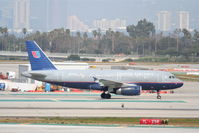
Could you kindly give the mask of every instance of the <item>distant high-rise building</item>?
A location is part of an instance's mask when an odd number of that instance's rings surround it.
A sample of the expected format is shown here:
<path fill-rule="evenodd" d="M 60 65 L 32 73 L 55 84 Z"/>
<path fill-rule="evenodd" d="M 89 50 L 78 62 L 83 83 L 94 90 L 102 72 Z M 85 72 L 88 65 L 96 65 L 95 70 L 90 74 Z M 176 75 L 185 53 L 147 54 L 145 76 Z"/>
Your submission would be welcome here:
<path fill-rule="evenodd" d="M 47 16 L 46 28 L 49 32 L 49 30 L 53 30 L 59 28 L 65 28 L 67 19 L 67 0 L 63 1 L 59 0 L 47 0 L 47 8 L 46 12 Z"/>
<path fill-rule="evenodd" d="M 182 30 L 182 29 L 186 29 L 189 30 L 189 12 L 185 11 L 179 11 L 178 14 L 178 28 Z"/>
<path fill-rule="evenodd" d="M 14 32 L 22 32 L 22 29 L 25 28 L 29 31 L 30 29 L 29 25 L 30 15 L 30 0 L 16 0 L 14 10 L 14 14 L 13 12 L 14 16 L 13 27 Z"/>
<path fill-rule="evenodd" d="M 59 27 L 59 24 L 61 20 L 60 21 L 61 15 L 60 17 L 61 13 L 60 15 L 59 5 L 59 1 L 55 0 L 50 0 L 50 1 L 49 5 L 50 3 L 49 7 L 50 6 L 49 10 L 50 8 L 49 14 L 50 12 L 49 17 L 49 26 L 50 24 L 49 28 L 52 30 L 55 29 Z"/>
<path fill-rule="evenodd" d="M 2 11 L 0 9 L 0 21 L 2 18 Z"/>
<path fill-rule="evenodd" d="M 115 19 L 113 20 L 108 20 L 104 18 L 100 20 L 96 20 L 93 22 L 94 28 L 97 28 L 98 30 L 98 28 L 105 31 L 106 29 L 107 31 L 110 27 L 113 31 L 114 30 L 126 29 L 126 20 Z"/>
<path fill-rule="evenodd" d="M 98 30 L 98 28 L 102 30 L 106 30 L 110 28 L 110 25 L 108 20 L 104 18 L 100 20 L 94 20 L 93 24 L 95 29 L 96 27 Z"/>
<path fill-rule="evenodd" d="M 171 15 L 169 11 L 162 11 L 158 12 L 158 30 L 163 31 L 169 31 L 171 27 Z"/>
<path fill-rule="evenodd" d="M 14 2 L 8 1 L 1 1 L 0 4 L 0 27 L 7 27 L 9 32 L 13 26 L 13 10 L 12 12 L 13 8 L 13 4 L 12 3 Z"/>
<path fill-rule="evenodd" d="M 72 31 L 88 31 L 88 27 L 89 29 L 88 25 L 84 24 L 82 21 L 81 22 L 77 16 L 69 16 L 68 19 L 67 24 L 67 28 L 71 30 Z"/>
<path fill-rule="evenodd" d="M 1 9 L 0 12 L 0 27 L 3 26 L 4 26 L 3 21 L 3 14 Z"/>

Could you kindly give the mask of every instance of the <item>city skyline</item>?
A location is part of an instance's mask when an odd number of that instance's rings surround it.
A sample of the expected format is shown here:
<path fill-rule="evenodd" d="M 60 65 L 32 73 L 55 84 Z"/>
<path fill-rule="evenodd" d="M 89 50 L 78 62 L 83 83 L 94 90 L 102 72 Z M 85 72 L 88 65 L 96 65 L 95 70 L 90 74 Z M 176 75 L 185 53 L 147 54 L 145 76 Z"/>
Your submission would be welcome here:
<path fill-rule="evenodd" d="M 21 32 L 23 28 L 26 28 L 29 32 L 30 30 L 30 0 L 16 0 L 15 2 L 13 16 L 13 31 L 16 32 Z"/>
<path fill-rule="evenodd" d="M 67 28 L 67 24 L 69 16 L 75 16 L 85 24 L 89 26 L 89 28 L 93 28 L 94 21 L 103 19 L 104 18 L 108 20 L 113 20 L 118 19 L 126 21 L 126 25 L 135 24 L 140 20 L 145 18 L 149 21 L 153 22 L 156 27 L 156 29 L 160 29 L 158 25 L 159 25 L 158 18 L 158 12 L 163 11 L 167 11 L 171 13 L 170 24 L 167 29 L 173 30 L 175 28 L 179 28 L 178 16 L 177 12 L 184 11 L 189 12 L 189 20 L 188 24 L 190 29 L 199 29 L 199 16 L 197 15 L 198 9 L 196 6 L 199 2 L 196 0 L 191 0 L 187 5 L 187 2 L 183 0 L 177 0 L 173 1 L 169 0 L 166 3 L 161 1 L 155 0 L 123 0 L 125 1 L 120 0 L 116 1 L 110 0 L 104 1 L 106 0 L 93 0 L 95 1 L 87 0 L 41 0 L 43 1 L 37 0 L 30 0 L 30 28 L 34 30 L 47 31 L 57 28 Z M 14 20 L 14 13 L 13 8 L 16 0 L 0 0 L 0 26 L 6 26 L 13 29 L 15 27 L 11 24 Z M 111 4 L 111 10 L 109 8 Z M 159 10 L 164 9 L 166 10 Z"/>
<path fill-rule="evenodd" d="M 162 11 L 158 12 L 158 16 L 157 14 L 158 18 L 158 25 L 157 29 L 161 31 L 169 31 L 171 28 L 171 13 L 168 11 Z"/>
<path fill-rule="evenodd" d="M 80 20 L 79 19 L 77 16 L 69 16 L 67 21 L 67 25 L 66 28 L 70 29 L 73 33 L 73 31 L 76 32 L 74 31 L 87 32 L 89 30 L 89 26 L 85 24 L 83 24 L 85 23 Z"/>
<path fill-rule="evenodd" d="M 118 18 L 116 19 L 111 19 L 101 18 L 103 19 L 95 20 L 93 21 L 93 25 L 95 29 L 102 29 L 100 30 L 105 31 L 109 29 L 116 30 L 125 30 L 126 28 L 126 20 L 122 20 Z"/>
<path fill-rule="evenodd" d="M 178 25 L 179 23 L 178 28 L 182 30 L 183 29 L 185 29 L 190 30 L 189 23 L 189 12 L 185 11 L 179 11 L 178 16 Z"/>

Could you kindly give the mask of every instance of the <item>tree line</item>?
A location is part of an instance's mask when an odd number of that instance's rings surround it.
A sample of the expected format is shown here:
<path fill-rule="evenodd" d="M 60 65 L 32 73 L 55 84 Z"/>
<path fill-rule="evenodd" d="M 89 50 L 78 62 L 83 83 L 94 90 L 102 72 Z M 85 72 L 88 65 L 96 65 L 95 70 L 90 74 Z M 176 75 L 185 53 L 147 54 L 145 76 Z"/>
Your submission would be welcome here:
<path fill-rule="evenodd" d="M 48 32 L 41 32 L 37 31 L 33 33 L 28 33 L 26 28 L 22 29 L 22 34 L 18 35 L 13 34 L 9 33 L 7 27 L 0 27 L 0 51 L 25 51 L 25 40 L 35 40 L 41 47 L 45 51 L 60 53 L 77 54 L 124 54 L 128 55 L 149 56 L 169 55 L 170 56 L 182 56 L 187 57 L 192 56 L 196 57 L 199 56 L 199 31 L 195 29 L 192 33 L 186 29 L 181 30 L 177 29 L 172 32 L 165 34 L 162 32 L 157 32 L 153 23 L 150 22 L 145 19 L 138 21 L 137 25 L 128 25 L 125 32 L 114 31 L 110 29 L 104 33 L 100 29 L 92 31 L 92 34 L 79 32 L 72 32 L 68 29 L 61 28 Z"/>

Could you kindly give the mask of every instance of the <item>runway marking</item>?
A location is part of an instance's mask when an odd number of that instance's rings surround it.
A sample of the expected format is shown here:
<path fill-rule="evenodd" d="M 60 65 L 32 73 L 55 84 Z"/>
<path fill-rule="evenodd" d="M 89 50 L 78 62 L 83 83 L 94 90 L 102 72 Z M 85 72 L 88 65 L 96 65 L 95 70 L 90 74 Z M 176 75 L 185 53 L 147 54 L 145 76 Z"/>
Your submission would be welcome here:
<path fill-rule="evenodd" d="M 166 126 L 166 125 L 164 126 L 160 125 L 161 126 L 154 125 L 137 125 L 133 126 L 129 126 L 127 127 L 134 128 L 176 128 L 183 129 L 181 128 L 194 129 L 199 129 L 199 127 L 179 127 L 170 125 Z"/>
<path fill-rule="evenodd" d="M 0 99 L 0 102 L 125 102 L 123 103 L 128 102 L 135 102 L 133 103 L 137 102 L 144 103 L 144 102 L 149 103 L 187 103 L 184 101 L 170 101 L 154 100 L 66 100 L 50 99 Z"/>
<path fill-rule="evenodd" d="M 59 100 L 55 99 L 51 99 L 55 102 L 59 102 Z"/>
<path fill-rule="evenodd" d="M 37 99 L 0 99 L 0 102 L 57 102 L 55 100 L 51 100 L 47 99 L 48 100 L 44 99 L 39 99 L 41 100 Z"/>
<path fill-rule="evenodd" d="M 23 96 L 100 96 L 100 94 L 0 94 L 1 95 L 9 95 L 18 96 L 16 95 Z"/>
<path fill-rule="evenodd" d="M 59 100 L 62 102 L 144 102 L 157 103 L 155 102 L 160 103 L 187 103 L 184 101 L 166 101 L 152 100 Z"/>
<path fill-rule="evenodd" d="M 131 108 L 127 107 L 127 108 L 116 107 L 112 108 L 114 107 L 109 108 L 99 107 L 98 108 L 94 107 L 95 108 L 89 107 L 0 107 L 0 110 L 6 109 L 4 110 L 10 109 L 25 110 L 143 110 L 154 111 L 152 110 L 157 111 L 197 111 L 198 113 L 199 109 L 195 108 L 194 109 L 178 108 Z"/>

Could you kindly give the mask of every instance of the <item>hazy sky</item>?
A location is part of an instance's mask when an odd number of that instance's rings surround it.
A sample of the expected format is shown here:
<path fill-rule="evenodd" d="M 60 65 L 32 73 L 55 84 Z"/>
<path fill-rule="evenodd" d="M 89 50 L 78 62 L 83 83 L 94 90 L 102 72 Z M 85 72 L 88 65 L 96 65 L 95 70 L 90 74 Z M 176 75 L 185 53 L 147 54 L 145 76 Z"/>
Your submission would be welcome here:
<path fill-rule="evenodd" d="M 97 19 L 105 17 L 106 18 L 120 18 L 127 19 L 128 23 L 135 23 L 139 20 L 145 18 L 150 19 L 148 20 L 154 21 L 158 18 L 157 17 L 156 15 L 158 11 L 165 10 L 171 11 L 173 16 L 175 16 L 177 11 L 182 10 L 190 11 L 190 13 L 191 17 L 199 19 L 199 15 L 198 14 L 199 10 L 198 6 L 199 4 L 199 0 L 68 0 L 68 10 L 69 10 L 68 14 L 75 14 L 82 18 L 83 19 L 88 21 L 89 22 L 94 19 Z"/>
<path fill-rule="evenodd" d="M 199 10 L 198 6 L 199 4 L 199 0 L 31 0 L 31 19 L 33 19 L 32 24 L 37 27 L 44 27 L 46 24 L 48 19 L 52 17 L 59 19 L 57 23 L 60 23 L 60 25 L 65 25 L 66 23 L 67 16 L 74 15 L 78 16 L 81 20 L 85 22 L 86 24 L 91 25 L 94 19 L 99 19 L 104 18 L 113 19 L 118 18 L 127 20 L 127 24 L 135 24 L 139 20 L 145 18 L 155 23 L 156 23 L 157 19 L 157 12 L 164 10 L 171 11 L 173 20 L 175 20 L 177 16 L 176 17 L 177 11 L 183 10 L 190 12 L 190 24 L 191 28 L 199 28 L 199 14 L 198 16 Z M 13 9 L 13 4 L 15 0 L 0 0 L 0 10 L 3 10 L 7 8 L 11 10 Z M 56 13 L 52 14 L 52 10 L 56 10 Z M 47 1 L 49 5 L 47 7 Z M 54 3 L 50 5 L 49 3 Z"/>

